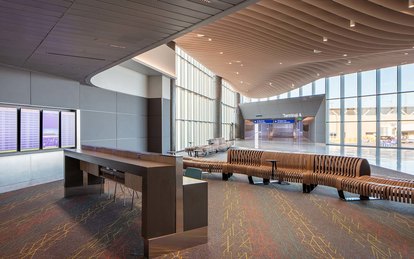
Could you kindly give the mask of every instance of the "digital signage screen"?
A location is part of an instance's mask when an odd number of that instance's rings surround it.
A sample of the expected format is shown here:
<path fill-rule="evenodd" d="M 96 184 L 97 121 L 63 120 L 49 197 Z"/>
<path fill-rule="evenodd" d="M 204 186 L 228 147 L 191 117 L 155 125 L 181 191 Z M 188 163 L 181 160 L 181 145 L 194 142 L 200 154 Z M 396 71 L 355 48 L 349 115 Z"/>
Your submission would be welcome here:
<path fill-rule="evenodd" d="M 17 109 L 15 108 L 4 107 L 0 107 L 0 153 L 13 152 L 17 152 Z"/>
<path fill-rule="evenodd" d="M 48 111 L 44 110 L 42 113 L 42 148 L 45 149 L 55 148 L 59 148 L 59 112 L 57 111 Z"/>
<path fill-rule="evenodd" d="M 61 146 L 62 148 L 66 148 L 75 147 L 76 145 L 76 116 L 75 112 L 70 112 L 62 111 L 61 114 Z"/>
<path fill-rule="evenodd" d="M 40 147 L 40 111 L 33 109 L 26 109 L 22 108 L 20 111 L 20 150 L 23 151 L 38 150 Z"/>

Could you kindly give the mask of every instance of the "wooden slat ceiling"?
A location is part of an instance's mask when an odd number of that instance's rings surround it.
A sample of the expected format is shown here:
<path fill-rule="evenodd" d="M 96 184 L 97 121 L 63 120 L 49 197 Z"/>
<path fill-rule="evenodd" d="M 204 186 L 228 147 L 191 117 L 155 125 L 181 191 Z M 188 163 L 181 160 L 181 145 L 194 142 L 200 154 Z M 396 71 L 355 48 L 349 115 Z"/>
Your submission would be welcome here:
<path fill-rule="evenodd" d="M 95 74 L 145 51 L 163 44 L 199 26 L 258 1 L 255 0 L 212 0 L 208 1 L 198 0 L 0 0 L 0 63 L 49 73 L 88 83 L 90 78 Z"/>
<path fill-rule="evenodd" d="M 262 0 L 254 4 L 202 27 L 177 39 L 176 43 L 196 59 L 231 83 L 237 91 L 246 96 L 259 98 L 273 96 L 292 90 L 319 78 L 414 62 L 414 8 L 408 8 L 408 0 L 267 0 Z M 350 20 L 355 21 L 355 27 L 350 26 Z"/>

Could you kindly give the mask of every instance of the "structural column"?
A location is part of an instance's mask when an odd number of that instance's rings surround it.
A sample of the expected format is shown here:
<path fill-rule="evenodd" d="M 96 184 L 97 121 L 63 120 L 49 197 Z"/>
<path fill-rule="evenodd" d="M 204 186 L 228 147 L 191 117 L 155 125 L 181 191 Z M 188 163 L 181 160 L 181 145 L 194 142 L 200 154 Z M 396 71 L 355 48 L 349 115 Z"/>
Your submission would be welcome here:
<path fill-rule="evenodd" d="M 213 137 L 216 138 L 222 137 L 222 78 L 219 76 L 215 76 L 214 78 L 215 94 L 216 92 L 214 105 L 215 109 L 215 112 L 214 117 L 215 115 L 214 126 Z"/>
<path fill-rule="evenodd" d="M 239 104 L 240 106 L 241 101 L 241 97 L 240 93 L 237 93 L 236 96 L 236 106 L 237 104 L 236 111 L 236 115 L 235 134 L 235 138 L 238 139 L 244 139 L 244 120 Z"/>
<path fill-rule="evenodd" d="M 170 88 L 170 148 L 172 151 L 176 151 L 176 88 L 175 79 L 171 79 Z"/>

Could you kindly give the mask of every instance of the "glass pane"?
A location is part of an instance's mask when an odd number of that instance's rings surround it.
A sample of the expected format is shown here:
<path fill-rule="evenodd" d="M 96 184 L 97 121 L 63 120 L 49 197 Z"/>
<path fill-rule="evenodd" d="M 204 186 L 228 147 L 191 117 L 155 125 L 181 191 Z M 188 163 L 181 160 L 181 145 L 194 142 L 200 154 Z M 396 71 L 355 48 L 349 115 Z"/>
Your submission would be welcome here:
<path fill-rule="evenodd" d="M 361 120 L 364 121 L 376 121 L 376 96 L 369 96 L 365 97 L 361 97 Z"/>
<path fill-rule="evenodd" d="M 397 122 L 395 121 L 393 122 L 380 122 L 380 146 L 385 147 L 396 147 L 397 145 Z"/>
<path fill-rule="evenodd" d="M 380 93 L 393 93 L 397 92 L 397 67 L 391 67 L 387 68 L 381 69 L 380 74 Z"/>
<path fill-rule="evenodd" d="M 364 146 L 376 146 L 376 122 L 367 122 L 363 120 L 362 122 L 361 120 L 361 141 L 362 141 L 361 145 Z"/>
<path fill-rule="evenodd" d="M 397 120 L 397 94 L 393 94 L 389 95 L 381 95 L 380 97 L 381 111 L 380 109 L 381 115 L 381 116 L 380 120 L 384 121 L 385 120 Z"/>
<path fill-rule="evenodd" d="M 270 100 L 277 100 L 278 98 L 278 96 L 273 96 L 268 99 Z"/>
<path fill-rule="evenodd" d="M 357 73 L 352 73 L 354 74 L 348 74 L 344 76 L 344 97 L 352 97 L 357 96 Z"/>
<path fill-rule="evenodd" d="M 295 89 L 290 92 L 290 96 L 291 98 L 298 97 L 299 97 L 299 89 Z"/>
<path fill-rule="evenodd" d="M 361 95 L 375 95 L 376 93 L 376 70 L 372 70 L 370 71 L 366 71 L 361 73 Z"/>
<path fill-rule="evenodd" d="M 308 96 L 312 95 L 312 83 L 310 83 L 302 87 L 302 96 Z"/>
<path fill-rule="evenodd" d="M 315 95 L 324 94 L 325 94 L 325 78 L 321 78 L 323 79 L 320 79 L 316 81 L 315 82 Z"/>
<path fill-rule="evenodd" d="M 401 124 L 401 146 L 407 148 L 414 148 L 414 121 L 402 121 Z"/>
<path fill-rule="evenodd" d="M 328 99 L 339 98 L 340 98 L 340 76 L 335 76 L 337 77 L 333 77 L 329 78 L 329 94 Z"/>
<path fill-rule="evenodd" d="M 414 64 L 407 64 L 409 65 L 405 65 L 401 66 L 401 91 L 414 91 Z"/>
<path fill-rule="evenodd" d="M 341 139 L 340 130 L 340 123 L 328 123 L 329 141 L 330 144 L 340 144 L 340 137 Z"/>
<path fill-rule="evenodd" d="M 401 109 L 401 119 L 404 120 L 414 120 L 414 92 L 409 92 L 411 93 L 401 93 L 401 102 L 402 100 Z"/>
<path fill-rule="evenodd" d="M 279 95 L 279 99 L 286 99 L 287 97 L 287 93 L 284 93 Z"/>
<path fill-rule="evenodd" d="M 358 118 L 357 113 L 357 98 L 346 98 L 348 99 L 344 99 L 344 103 L 345 115 L 344 121 L 357 121 Z"/>
<path fill-rule="evenodd" d="M 357 122 L 347 122 L 345 123 L 344 124 L 344 144 L 347 145 L 347 144 L 356 145 L 357 143 L 357 135 L 358 137 L 357 131 L 358 133 L 357 126 Z"/>
<path fill-rule="evenodd" d="M 329 100 L 327 101 L 329 112 L 327 120 L 329 122 L 338 122 L 341 120 L 340 105 L 340 100 L 338 99 L 334 99 L 336 100 Z"/>

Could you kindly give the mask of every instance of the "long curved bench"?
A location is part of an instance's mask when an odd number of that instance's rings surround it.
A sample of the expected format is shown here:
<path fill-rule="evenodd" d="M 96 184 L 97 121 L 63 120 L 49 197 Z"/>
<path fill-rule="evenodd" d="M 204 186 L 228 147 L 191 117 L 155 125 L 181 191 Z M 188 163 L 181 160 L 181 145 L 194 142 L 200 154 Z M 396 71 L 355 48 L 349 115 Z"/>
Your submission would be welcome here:
<path fill-rule="evenodd" d="M 253 183 L 252 176 L 263 178 L 263 183 L 268 184 L 271 179 L 290 182 L 303 183 L 303 193 L 309 193 L 319 184 L 336 188 L 340 198 L 346 200 L 344 191 L 359 194 L 361 199 L 366 199 L 373 197 L 389 200 L 408 203 L 414 203 L 414 180 L 375 177 L 371 176 L 370 165 L 366 159 L 354 157 L 277 152 L 242 149 L 229 149 L 227 156 L 227 162 L 201 159 L 184 159 L 184 167 L 190 166 L 199 168 L 213 172 L 221 172 L 223 176 L 223 180 L 227 180 L 233 173 L 244 174 L 248 176 L 250 183 Z M 272 178 L 272 165 L 268 160 L 277 160 L 277 167 Z"/>

